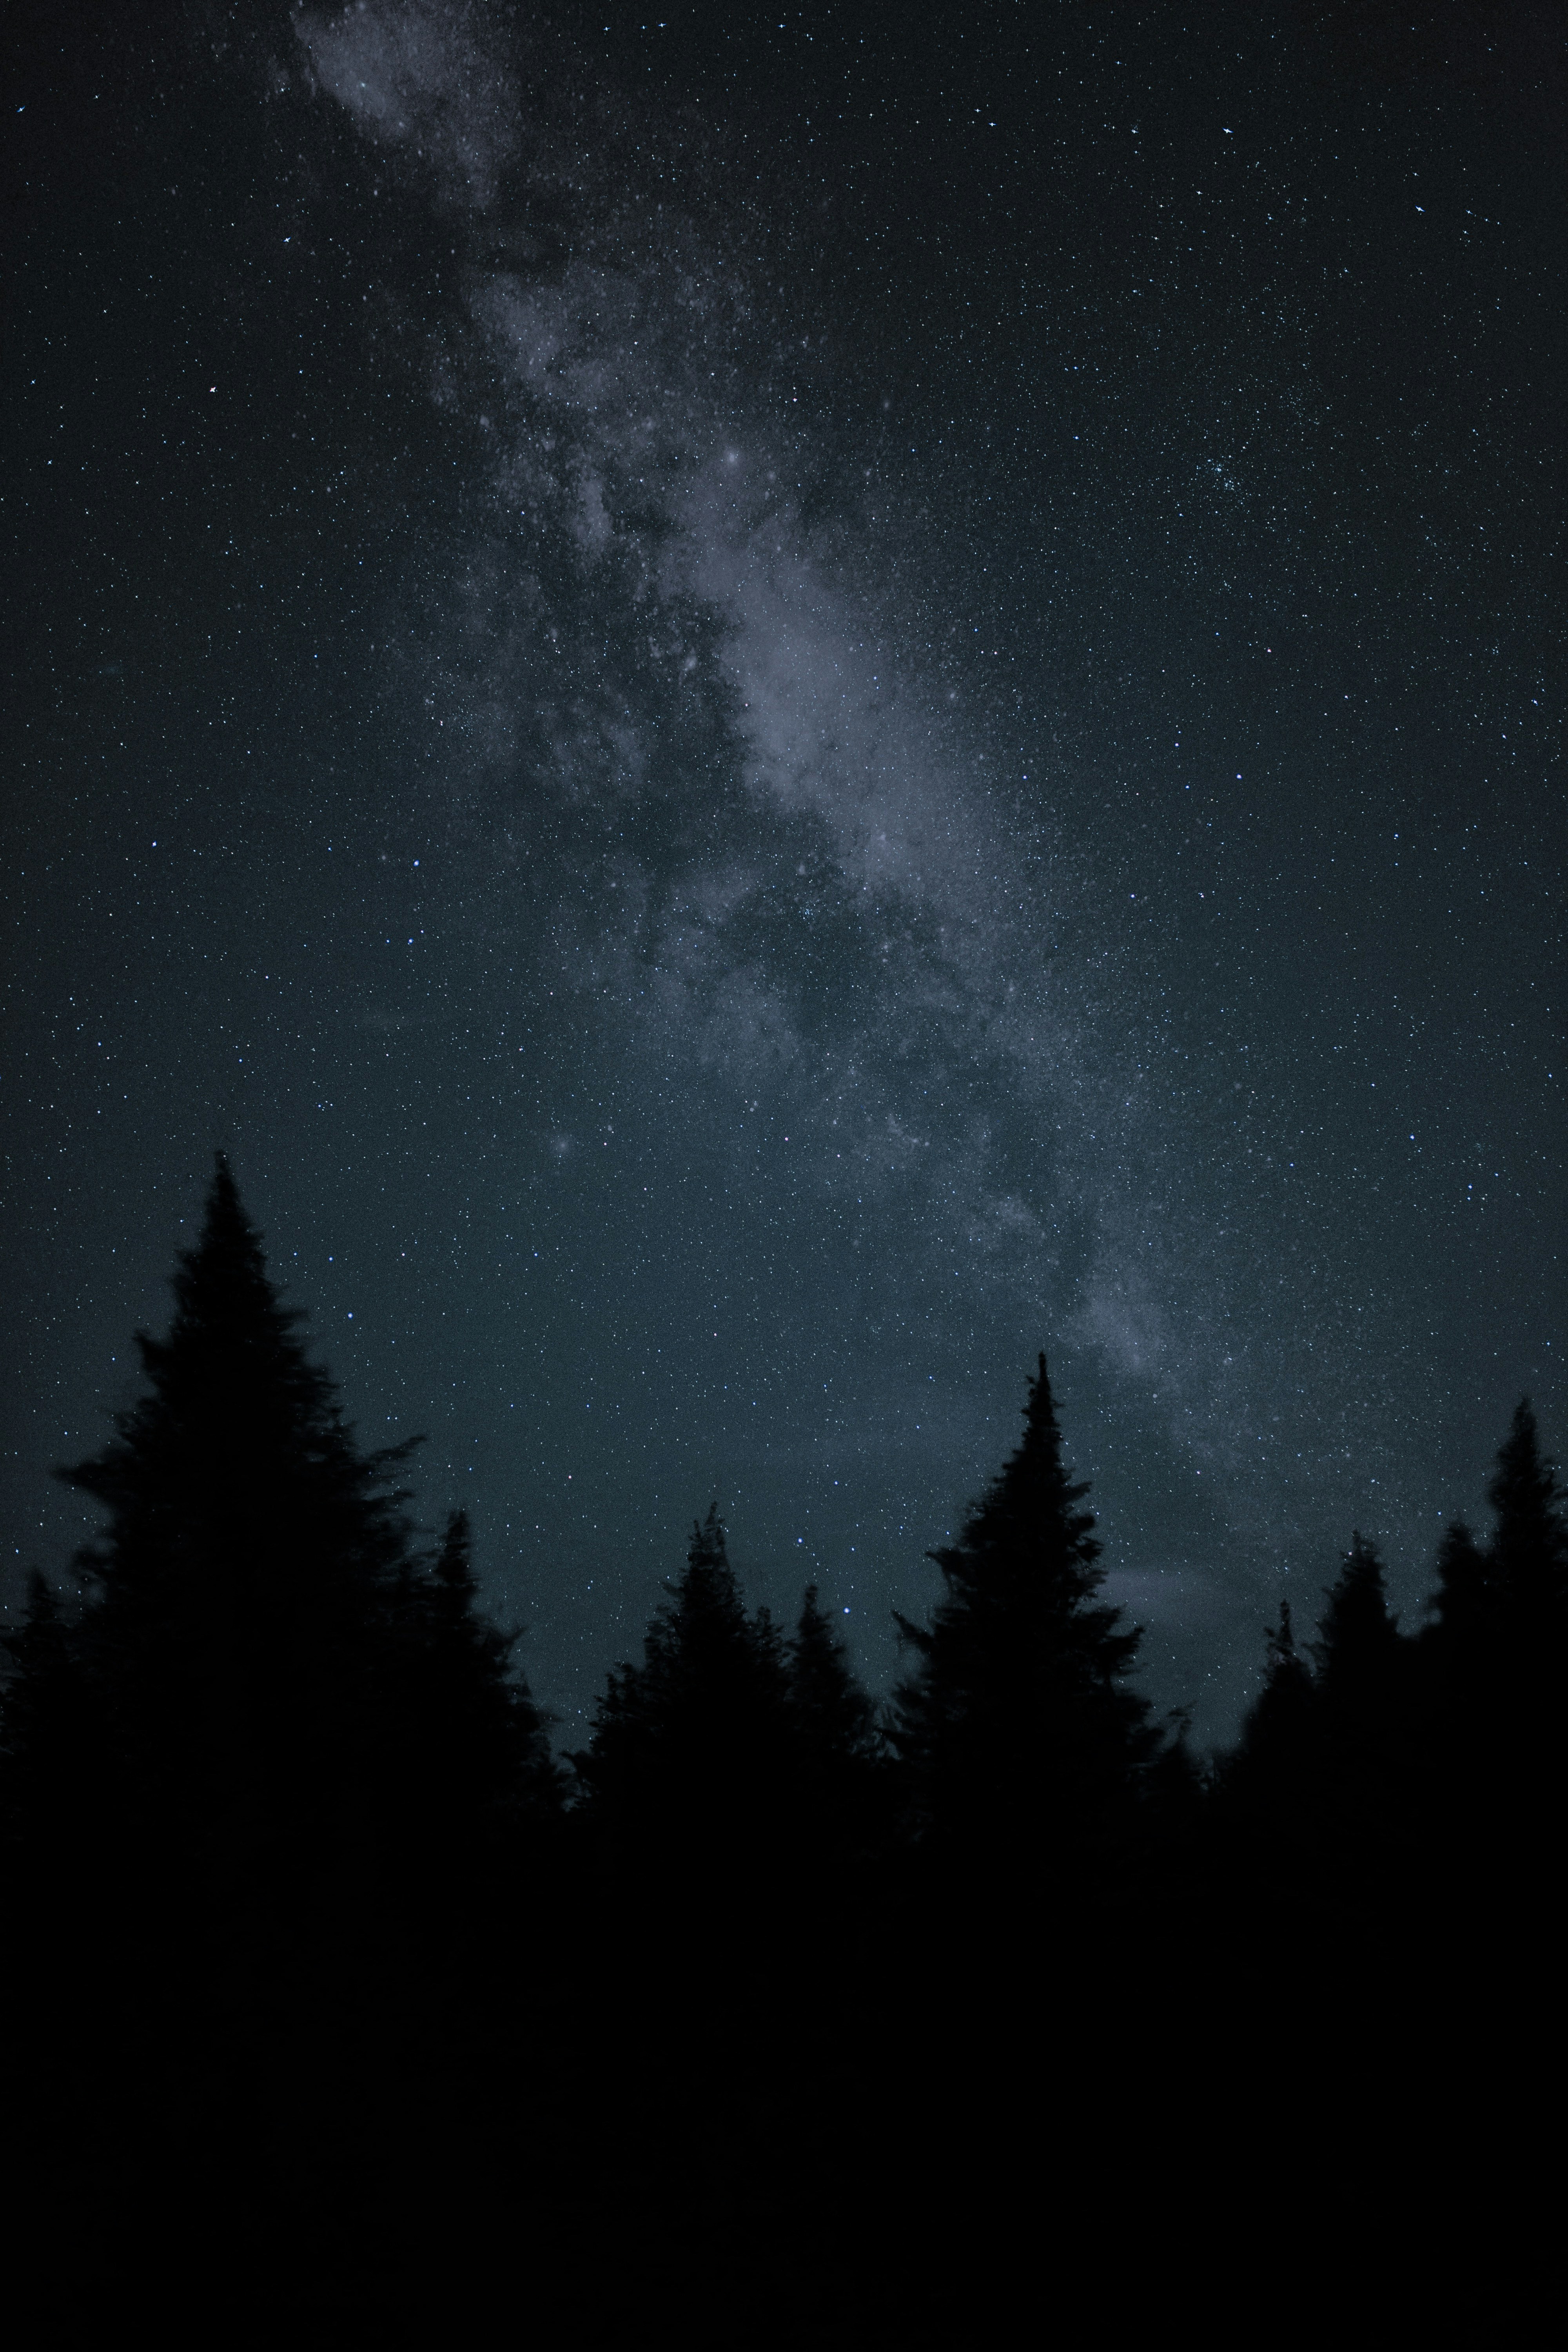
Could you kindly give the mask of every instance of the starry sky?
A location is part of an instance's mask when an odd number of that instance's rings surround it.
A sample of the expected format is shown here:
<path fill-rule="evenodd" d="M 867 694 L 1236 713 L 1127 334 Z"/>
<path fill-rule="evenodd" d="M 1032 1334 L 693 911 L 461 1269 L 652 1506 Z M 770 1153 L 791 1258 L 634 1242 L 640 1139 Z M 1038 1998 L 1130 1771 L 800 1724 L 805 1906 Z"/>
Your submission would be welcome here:
<path fill-rule="evenodd" d="M 787 1614 L 816 1578 L 877 1689 L 899 1669 L 890 1612 L 921 1612 L 939 1583 L 924 1556 L 1011 1447 L 1036 1351 L 1048 1350 L 1070 1458 L 1093 1482 L 1111 1591 L 1145 1627 L 1145 1686 L 1211 1742 L 1232 1732 L 1281 1591 L 1310 1619 L 1353 1525 L 1378 1538 L 1413 1625 L 1446 1515 L 1471 1512 L 1518 1393 L 1563 1438 L 1560 982 L 1566 54 L 1562 14 L 1540 5 L 1110 6 L 521 8 L 414 0 L 247 5 L 16 11 L 4 83 L 5 1107 L 5 1555 L 62 1574 L 89 1520 L 47 1470 L 96 1448 L 136 1385 L 131 1331 L 158 1328 L 219 1145 L 366 1443 L 422 1432 L 420 1507 L 471 1507 L 486 1591 L 570 1741 L 716 1496 L 751 1594 Z"/>

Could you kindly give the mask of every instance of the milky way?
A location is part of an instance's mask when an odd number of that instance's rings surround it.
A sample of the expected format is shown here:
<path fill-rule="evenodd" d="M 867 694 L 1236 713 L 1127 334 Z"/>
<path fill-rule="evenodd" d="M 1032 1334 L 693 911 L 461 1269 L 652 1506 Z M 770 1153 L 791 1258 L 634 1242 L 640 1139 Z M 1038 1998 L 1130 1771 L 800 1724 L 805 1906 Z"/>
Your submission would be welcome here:
<path fill-rule="evenodd" d="M 69 1277 L 33 1281 L 16 1516 L 61 1557 L 77 1524 L 37 1483 L 108 1397 L 221 1139 L 365 1432 L 428 1428 L 421 1499 L 470 1501 L 496 1604 L 529 1622 L 528 1670 L 571 1724 L 637 1633 L 692 1514 L 718 1496 L 755 1592 L 783 1610 L 817 1576 L 878 1683 L 893 1670 L 889 1612 L 929 1596 L 924 1553 L 1008 1447 L 1034 1351 L 1049 1349 L 1073 1457 L 1094 1478 L 1114 1591 L 1147 1624 L 1151 1687 L 1221 1733 L 1257 1665 L 1262 1621 L 1294 1579 L 1311 1602 L 1355 1522 L 1384 1539 L 1407 1610 L 1521 1387 L 1554 1410 L 1548 885 L 1556 708 L 1517 478 L 1479 446 L 1487 393 L 1455 390 L 1454 360 L 1483 309 L 1464 239 L 1517 295 L 1531 266 L 1473 201 L 1499 141 L 1468 93 L 1326 82 L 1304 102 L 1266 43 L 1198 61 L 1173 105 L 1154 52 L 1125 68 L 1088 28 L 1034 73 L 915 70 L 842 31 L 847 88 L 978 140 L 968 195 L 1004 184 L 1006 226 L 954 224 L 924 184 L 899 227 L 896 187 L 857 197 L 853 131 L 814 168 L 825 80 L 797 75 L 777 110 L 696 74 L 640 81 L 631 41 L 391 2 L 272 18 L 238 55 L 186 68 L 255 124 L 230 259 L 201 263 L 183 316 L 297 335 L 300 424 L 273 390 L 217 436 L 266 445 L 249 505 L 213 458 L 179 530 L 224 536 L 236 583 L 220 676 L 123 655 L 160 726 L 121 740 L 126 799 L 111 819 L 39 818 L 17 856 L 54 892 L 163 910 L 112 954 L 82 930 L 32 1001 L 27 1231 L 91 1223 Z M 1360 381 L 1349 303 L 1394 237 L 1438 395 L 1410 415 L 1393 375 Z M 89 1208 L 104 1112 L 147 1171 L 146 1197 Z M 1514 530 L 1515 578 L 1489 567 L 1486 531 Z M 115 542 L 129 581 L 150 534 L 132 518 Z M 342 415 L 395 407 L 383 448 Z M 279 519 L 305 466 L 313 520 Z M 1472 148 L 1438 173 L 1456 109 Z M 1410 247 L 1438 210 L 1444 258 Z"/>

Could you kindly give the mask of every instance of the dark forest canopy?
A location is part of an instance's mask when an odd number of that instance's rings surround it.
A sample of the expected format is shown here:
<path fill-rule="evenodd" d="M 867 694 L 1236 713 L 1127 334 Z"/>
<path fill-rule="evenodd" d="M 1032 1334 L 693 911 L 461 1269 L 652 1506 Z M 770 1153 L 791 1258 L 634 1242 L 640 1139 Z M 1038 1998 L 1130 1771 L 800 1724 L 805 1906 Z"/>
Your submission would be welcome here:
<path fill-rule="evenodd" d="M 105 1507 L 105 1527 L 78 1557 L 82 1595 L 72 1609 L 35 1572 L 23 1622 L 5 1636 L 5 1816 L 13 1840 L 62 1807 L 106 1850 L 204 1855 L 222 1875 L 244 1851 L 322 1867 L 335 1839 L 397 1839 L 574 1814 L 623 1856 L 640 1843 L 800 1840 L 805 1804 L 894 1848 L 1030 1851 L 1042 1877 L 1090 1871 L 1139 1843 L 1133 1825 L 1184 1746 L 1155 1725 L 1133 1682 L 1140 1631 L 1103 1600 L 1095 1519 L 1067 1465 L 1045 1356 L 1028 1384 L 1021 1443 L 934 1559 L 945 1588 L 926 1625 L 898 1619 L 911 1665 L 883 1707 L 872 1703 L 810 1586 L 792 1633 L 745 1606 L 716 1502 L 694 1528 L 686 1564 L 647 1630 L 641 1661 L 611 1668 L 586 1746 L 560 1769 L 506 1634 L 484 1619 L 461 1510 L 434 1547 L 417 1535 L 404 1484 L 417 1441 L 364 1452 L 300 1337 L 302 1310 L 281 1304 L 226 1160 L 218 1159 L 199 1242 L 179 1260 L 168 1336 L 137 1338 L 146 1389 L 100 1453 L 58 1474 Z M 1287 1603 L 1266 1640 L 1266 1675 L 1235 1751 L 1191 1776 L 1220 1815 L 1276 1812 L 1321 1843 L 1336 1802 L 1346 1819 L 1461 1781 L 1467 1788 L 1545 1747 L 1568 1562 L 1561 1490 L 1524 1400 L 1496 1460 L 1489 1539 L 1453 1522 L 1440 1545 L 1427 1623 L 1404 1632 L 1388 1611 L 1377 1547 L 1355 1532 L 1305 1650 Z"/>
<path fill-rule="evenodd" d="M 82 2132 L 111 2151 L 152 2108 L 187 2136 L 244 2130 L 246 2162 L 290 2173 L 303 2113 L 333 2163 L 372 2181 L 441 2132 L 502 2147 L 497 2179 L 520 2178 L 513 2074 L 494 2020 L 527 2017 L 539 2112 L 597 2199 L 627 2195 L 616 2150 L 668 2144 L 721 2196 L 716 2114 L 760 2181 L 794 2164 L 834 2179 L 846 2149 L 826 2121 L 841 2095 L 899 2107 L 902 2058 L 976 2035 L 1000 2080 L 1032 2063 L 1018 2038 L 1048 1965 L 1114 1980 L 1147 1955 L 1231 1987 L 1238 1951 L 1262 1973 L 1413 1936 L 1458 1956 L 1483 1916 L 1493 1946 L 1538 1933 L 1563 1799 L 1561 1684 L 1568 1558 L 1562 1491 L 1524 1401 L 1497 1455 L 1489 1534 L 1448 1528 L 1426 1622 L 1406 1632 L 1389 1612 L 1376 1544 L 1353 1532 L 1309 1638 L 1282 1602 L 1258 1695 L 1234 1750 L 1201 1765 L 1134 1687 L 1139 1631 L 1104 1600 L 1094 1518 L 1068 1466 L 1045 1356 L 1028 1384 L 1020 1442 L 935 1559 L 945 1589 L 925 1624 L 901 1621 L 910 1669 L 879 1708 L 811 1586 L 792 1628 L 747 1605 L 713 1502 L 632 1658 L 610 1669 L 585 1747 L 557 1760 L 507 1633 L 483 1615 L 462 1511 L 432 1541 L 409 1516 L 410 1445 L 365 1452 L 276 1291 L 227 1166 L 219 1160 L 199 1241 L 179 1259 L 167 1337 L 138 1339 L 145 1386 L 100 1453 L 59 1474 L 105 1509 L 71 1608 L 37 1574 L 23 1622 L 5 1635 L 0 1797 L 14 2011 L 36 2021 L 18 2055 L 17 2107 L 70 2170 Z M 823 2027 L 823 2004 L 858 2020 L 855 2057 Z M 936 2045 L 920 1987 L 941 1982 L 947 2010 Z M 531 2169 L 533 2197 L 577 2194 Z"/>

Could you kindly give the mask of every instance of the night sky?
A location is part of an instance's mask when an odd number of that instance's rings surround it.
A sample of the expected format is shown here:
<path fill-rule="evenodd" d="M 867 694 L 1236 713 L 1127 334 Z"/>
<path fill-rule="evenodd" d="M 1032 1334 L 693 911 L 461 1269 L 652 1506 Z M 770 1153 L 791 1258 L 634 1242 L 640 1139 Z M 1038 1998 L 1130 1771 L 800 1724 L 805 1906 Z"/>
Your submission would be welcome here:
<path fill-rule="evenodd" d="M 5 1099 L 5 1552 L 62 1576 L 92 1517 L 47 1471 L 96 1449 L 137 1385 L 131 1332 L 157 1329 L 219 1145 L 366 1443 L 428 1432 L 416 1475 L 425 1518 L 469 1504 L 487 1594 L 569 1740 L 716 1496 L 751 1595 L 788 1614 L 816 1577 L 875 1688 L 897 1671 L 892 1609 L 920 1615 L 940 1582 L 924 1556 L 1011 1447 L 1036 1351 L 1048 1350 L 1070 1460 L 1093 1481 L 1111 1591 L 1146 1627 L 1146 1687 L 1211 1741 L 1232 1731 L 1282 1590 L 1310 1621 L 1354 1525 L 1378 1538 L 1413 1626 L 1446 1515 L 1479 1512 L 1488 1462 L 1523 1390 L 1563 1445 L 1561 908 L 1567 66 L 1556 5 L 1129 7 L 517 9 L 395 0 L 297 11 L 250 5 L 12 13 L 4 105 Z"/>

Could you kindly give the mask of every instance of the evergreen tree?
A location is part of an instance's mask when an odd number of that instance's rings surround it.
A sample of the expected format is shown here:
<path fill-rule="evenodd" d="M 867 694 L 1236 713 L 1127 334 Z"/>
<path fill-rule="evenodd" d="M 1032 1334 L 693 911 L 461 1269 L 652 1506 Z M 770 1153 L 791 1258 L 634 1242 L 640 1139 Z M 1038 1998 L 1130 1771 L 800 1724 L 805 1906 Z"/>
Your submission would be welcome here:
<path fill-rule="evenodd" d="M 1318 1717 L 1313 1676 L 1296 1644 L 1289 1601 L 1281 1598 L 1279 1627 L 1266 1627 L 1266 1661 L 1263 1685 L 1244 1721 L 1237 1762 L 1248 1773 L 1268 1780 L 1297 1780 L 1310 1770 Z"/>
<path fill-rule="evenodd" d="M 544 1720 L 511 1662 L 520 1633 L 501 1631 L 480 1612 L 467 1512 L 452 1512 L 436 1557 L 426 1571 L 403 1580 L 395 1616 L 402 1665 L 406 1730 L 404 1750 L 407 1811 L 439 1838 L 450 1840 L 458 1823 L 496 1827 L 506 1818 L 547 1818 L 561 1810 L 561 1777 L 552 1757 Z"/>
<path fill-rule="evenodd" d="M 1434 1618 L 1422 1641 L 1426 1688 L 1423 1748 L 1432 1804 L 1434 1884 L 1468 1885 L 1469 1907 L 1501 1916 L 1552 1902 L 1552 1864 L 1567 1796 L 1561 1721 L 1560 1681 L 1568 1613 L 1568 1536 L 1555 1469 L 1543 1454 L 1529 1399 L 1520 1400 L 1487 1490 L 1496 1519 L 1492 1539 L 1479 1551 L 1464 1528 L 1450 1528 L 1440 1552 Z"/>
<path fill-rule="evenodd" d="M 1245 1717 L 1237 1747 L 1220 1765 L 1215 1788 L 1223 1898 L 1263 1899 L 1290 1910 L 1315 1898 L 1321 1867 L 1322 1721 L 1316 1679 L 1296 1643 L 1290 1602 L 1281 1598 L 1279 1626 L 1266 1628 L 1266 1661 L 1262 1688 Z"/>
<path fill-rule="evenodd" d="M 861 1762 L 875 1758 L 879 1748 L 875 1705 L 860 1684 L 850 1663 L 847 1649 L 820 1605 L 817 1585 L 806 1586 L 795 1633 L 789 1644 L 788 1704 L 791 1723 L 803 1753 L 826 1764 Z"/>
<path fill-rule="evenodd" d="M 727 1846 L 736 1866 L 779 1826 L 786 1783 L 787 1683 L 783 1644 L 765 1612 L 748 1617 L 727 1552 L 726 1536 L 715 1504 L 691 1534 L 685 1573 L 671 1583 L 645 1635 L 643 1662 L 615 1666 L 597 1708 L 590 1747 L 572 1758 L 591 1814 L 624 1852 L 639 1846 L 662 1864 L 677 1850 Z"/>
<path fill-rule="evenodd" d="M 149 1392 L 116 1419 L 116 1436 L 100 1454 L 59 1475 L 109 1509 L 107 1528 L 80 1556 L 92 1592 L 79 1634 L 103 1823 L 142 1869 L 159 1844 L 185 1869 L 197 1853 L 226 1877 L 255 1868 L 262 1849 L 295 1868 L 364 1816 L 391 1730 L 381 1715 L 390 1605 L 408 1557 L 409 1533 L 395 1480 L 409 1447 L 362 1454 L 342 1420 L 330 1379 L 308 1361 L 296 1333 L 301 1314 L 279 1303 L 226 1160 L 218 1158 L 197 1246 L 182 1255 L 174 1282 L 175 1314 L 166 1339 L 136 1337 Z"/>
<path fill-rule="evenodd" d="M 1338 1900 L 1384 1910 L 1402 1895 L 1410 1847 L 1411 1811 L 1415 1795 L 1411 1759 L 1412 1688 L 1407 1670 L 1412 1646 L 1402 1638 L 1386 1601 L 1384 1568 L 1376 1546 L 1357 1530 L 1330 1591 L 1316 1645 L 1321 1745 L 1321 1802 Z"/>
<path fill-rule="evenodd" d="M 466 1518 L 455 1517 L 434 1563 L 417 1558 L 398 1479 L 412 1444 L 365 1453 L 343 1422 L 331 1380 L 308 1360 L 297 1332 L 303 1315 L 280 1303 L 226 1163 L 218 1160 L 197 1244 L 178 1262 L 174 1322 L 165 1339 L 137 1339 L 149 1387 L 101 1454 L 61 1475 L 108 1507 L 108 1527 L 82 1555 L 91 1598 L 71 1639 L 100 1841 L 143 1875 L 160 1856 L 189 1884 L 247 1904 L 330 1877 L 341 1904 L 359 1899 L 376 1873 L 405 1874 L 412 1852 L 462 1851 L 484 1818 L 558 1810 L 560 1782 L 527 1688 L 509 1671 L 514 1643 L 479 1613 Z"/>
<path fill-rule="evenodd" d="M 821 1608 L 816 1584 L 806 1586 L 795 1632 L 788 1645 L 786 1705 L 801 1832 L 807 1853 L 821 1862 L 837 1853 L 861 1853 L 877 1842 L 880 1829 L 879 1804 L 886 1775 L 876 1706 L 858 1680 L 833 1622 Z"/>
<path fill-rule="evenodd" d="M 1522 1780 L 1549 1781 L 1560 1767 L 1555 1685 L 1568 1616 L 1568 1532 L 1564 1529 L 1562 1492 L 1552 1465 L 1542 1454 L 1537 1426 L 1527 1398 L 1517 1406 L 1487 1491 L 1496 1517 L 1492 1540 L 1481 1548 L 1463 1522 L 1451 1523 L 1439 1548 L 1436 1589 L 1421 1643 L 1430 1761 L 1451 1809 L 1494 1815 L 1500 1804 L 1512 1810 Z"/>
<path fill-rule="evenodd" d="M 1490 1570 L 1504 1637 L 1520 1655 L 1527 1645 L 1538 1656 L 1552 1655 L 1554 1674 L 1564 1628 L 1564 1609 L 1568 1597 L 1568 1534 L 1563 1516 L 1563 1496 L 1552 1464 L 1542 1454 L 1536 1420 L 1527 1397 L 1515 1409 L 1509 1436 L 1500 1448 L 1487 1495 L 1497 1518 L 1490 1551 Z"/>
<path fill-rule="evenodd" d="M 1411 1808 L 1409 1654 L 1386 1603 L 1383 1565 L 1375 1545 L 1356 1530 L 1342 1559 L 1313 1644 L 1314 1675 L 1296 1649 L 1289 1603 L 1282 1601 L 1279 1626 L 1270 1630 L 1264 1686 L 1244 1722 L 1240 1741 L 1220 1773 L 1221 1816 L 1228 1830 L 1237 1890 L 1250 1889 L 1299 1917 L 1305 1911 L 1322 1920 L 1350 1908 L 1359 1916 L 1392 1900 L 1396 1883 L 1403 1883 Z"/>
<path fill-rule="evenodd" d="M 1144 1767 L 1158 1748 L 1146 1701 L 1126 1685 L 1141 1635 L 1097 1596 L 1103 1581 L 1091 1514 L 1078 1507 L 1089 1488 L 1067 1473 L 1044 1355 L 1026 1405 L 1024 1440 L 983 1497 L 971 1507 L 957 1541 L 932 1553 L 947 1588 L 925 1628 L 898 1618 L 902 1634 L 918 1654 L 917 1670 L 896 1687 L 892 1737 L 905 1769 L 916 1832 L 942 1850 L 979 1855 L 999 1840 L 1013 1846 L 1026 1875 L 1041 1868 L 1071 1877 L 1097 1869 L 1126 1837 Z"/>
<path fill-rule="evenodd" d="M 1324 1593 L 1328 1605 L 1314 1649 L 1325 1712 L 1331 1720 L 1365 1733 L 1392 1714 L 1402 1647 L 1395 1620 L 1387 1608 L 1384 1568 L 1376 1545 L 1355 1530 L 1334 1585 Z"/>
<path fill-rule="evenodd" d="M 1430 1607 L 1434 1622 L 1422 1637 L 1426 1647 L 1450 1657 L 1471 1654 L 1489 1638 L 1491 1618 L 1491 1571 L 1489 1558 L 1466 1522 L 1455 1520 L 1447 1528 L 1439 1547 L 1436 1566 L 1437 1585 Z"/>

